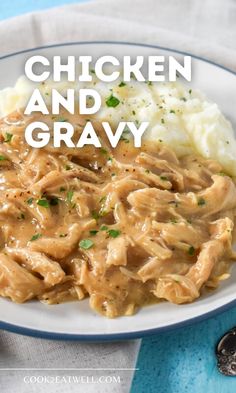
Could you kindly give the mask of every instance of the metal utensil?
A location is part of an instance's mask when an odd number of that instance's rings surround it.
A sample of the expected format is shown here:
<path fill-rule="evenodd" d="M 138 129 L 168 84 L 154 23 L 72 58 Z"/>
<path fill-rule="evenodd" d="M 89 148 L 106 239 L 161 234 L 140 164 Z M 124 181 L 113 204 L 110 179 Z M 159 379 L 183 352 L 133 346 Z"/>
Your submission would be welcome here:
<path fill-rule="evenodd" d="M 217 364 L 219 371 L 225 375 L 230 376 L 236 376 L 236 327 L 234 327 L 223 336 L 220 340 L 216 348 L 216 355 L 218 360 L 218 364 Z"/>

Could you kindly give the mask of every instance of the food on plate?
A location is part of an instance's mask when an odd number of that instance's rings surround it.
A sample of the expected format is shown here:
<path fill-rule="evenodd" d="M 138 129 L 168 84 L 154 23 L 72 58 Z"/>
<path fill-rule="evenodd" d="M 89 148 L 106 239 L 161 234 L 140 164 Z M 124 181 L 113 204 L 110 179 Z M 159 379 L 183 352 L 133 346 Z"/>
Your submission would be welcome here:
<path fill-rule="evenodd" d="M 229 277 L 230 267 L 236 255 L 232 249 L 236 203 L 236 187 L 234 177 L 236 173 L 236 160 L 233 151 L 236 144 L 231 126 L 221 113 L 216 105 L 209 102 L 198 92 L 187 89 L 179 83 L 150 85 L 131 82 L 129 86 L 113 86 L 113 94 L 120 103 L 112 107 L 106 105 L 106 98 L 110 88 L 97 82 L 97 87 L 103 97 L 102 111 L 90 118 L 102 143 L 102 147 L 86 146 L 82 148 L 53 147 L 51 143 L 41 149 L 35 149 L 25 145 L 24 130 L 31 121 L 44 121 L 51 129 L 58 116 L 36 114 L 24 115 L 23 109 L 29 89 L 21 79 L 15 88 L 3 91 L 0 96 L 1 118 L 0 125 L 0 200 L 1 245 L 0 258 L 0 295 L 19 303 L 34 299 L 50 304 L 57 304 L 69 300 L 80 300 L 88 297 L 91 308 L 108 317 L 132 315 L 139 307 L 165 299 L 173 303 L 180 304 L 191 302 L 199 298 L 206 288 L 216 288 L 220 281 Z M 102 120 L 108 120 L 115 126 L 122 118 L 128 121 L 131 114 L 133 121 L 149 121 L 150 125 L 141 148 L 134 148 L 131 134 L 125 130 L 117 147 L 112 149 L 100 124 Z M 88 119 L 84 116 L 62 111 L 59 116 L 74 125 L 76 141 Z M 40 87 L 50 96 L 51 84 L 45 84 Z"/>

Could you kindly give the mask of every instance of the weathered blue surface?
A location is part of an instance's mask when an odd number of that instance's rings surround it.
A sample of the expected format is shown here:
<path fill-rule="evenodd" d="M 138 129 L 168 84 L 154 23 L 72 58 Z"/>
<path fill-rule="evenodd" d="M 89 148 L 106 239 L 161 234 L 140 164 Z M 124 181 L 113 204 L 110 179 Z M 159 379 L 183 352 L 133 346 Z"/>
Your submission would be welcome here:
<path fill-rule="evenodd" d="M 229 329 L 236 326 L 236 307 L 230 310 L 208 320 L 195 324 L 194 326 L 182 328 L 173 332 L 147 338 L 142 340 L 142 344 L 138 360 L 136 367 L 141 369 L 135 373 L 131 393 L 236 393 L 236 377 L 226 377 L 219 373 L 216 366 L 215 345 L 223 334 Z"/>

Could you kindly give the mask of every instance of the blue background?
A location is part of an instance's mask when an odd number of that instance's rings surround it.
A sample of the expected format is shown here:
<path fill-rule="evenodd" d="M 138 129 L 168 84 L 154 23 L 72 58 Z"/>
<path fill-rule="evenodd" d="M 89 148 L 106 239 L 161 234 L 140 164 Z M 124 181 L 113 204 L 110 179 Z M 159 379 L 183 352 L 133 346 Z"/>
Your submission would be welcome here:
<path fill-rule="evenodd" d="M 236 393 L 236 377 L 225 377 L 218 372 L 216 365 L 215 348 L 216 344 L 225 331 L 236 325 L 236 307 L 218 316 L 203 322 L 197 323 L 193 326 L 180 329 L 170 333 L 167 333 L 143 339 L 138 359 L 137 366 L 140 370 L 135 373 L 131 390 L 132 393 Z M 0 19 L 4 19 L 22 14 L 28 12 L 44 9 L 65 4 L 85 2 L 90 0 L 20 0 L 0 0 Z"/>
<path fill-rule="evenodd" d="M 90 0 L 0 0 L 0 19 L 4 19 L 16 16 L 25 13 L 33 11 L 46 9 L 52 7 L 68 4 L 75 3 L 83 3 L 88 1 Z"/>

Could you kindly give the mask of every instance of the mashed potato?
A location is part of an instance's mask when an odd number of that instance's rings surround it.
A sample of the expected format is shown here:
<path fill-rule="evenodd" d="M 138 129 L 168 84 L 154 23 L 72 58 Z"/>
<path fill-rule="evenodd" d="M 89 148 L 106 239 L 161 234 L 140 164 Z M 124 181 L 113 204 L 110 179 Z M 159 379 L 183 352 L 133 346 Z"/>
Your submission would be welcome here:
<path fill-rule="evenodd" d="M 91 83 L 81 83 L 76 85 L 65 81 L 57 83 L 50 81 L 40 84 L 40 90 L 44 94 L 46 102 L 50 103 L 50 94 L 52 87 L 63 93 L 69 88 L 75 88 L 77 92 L 82 87 L 94 88 L 99 92 L 102 98 L 102 106 L 96 117 L 102 121 L 107 121 L 116 128 L 120 121 L 133 121 L 137 122 L 148 121 L 150 126 L 143 136 L 150 140 L 159 140 L 174 149 L 178 156 L 196 152 L 206 158 L 211 158 L 220 162 L 228 174 L 236 177 L 236 141 L 231 124 L 223 115 L 216 104 L 207 100 L 203 94 L 196 90 L 188 89 L 180 82 L 164 83 L 142 83 L 135 81 L 124 84 L 121 80 L 111 84 L 102 83 L 94 77 Z M 24 77 L 20 77 L 13 88 L 6 88 L 0 92 L 0 116 L 2 117 L 13 111 L 25 106 L 33 90 L 36 86 Z M 106 101 L 111 93 L 121 101 L 115 108 L 106 106 Z"/>

